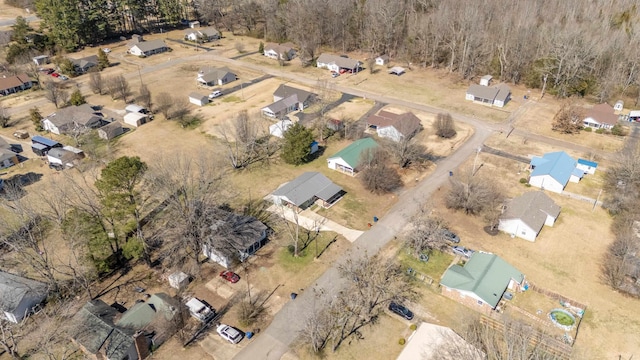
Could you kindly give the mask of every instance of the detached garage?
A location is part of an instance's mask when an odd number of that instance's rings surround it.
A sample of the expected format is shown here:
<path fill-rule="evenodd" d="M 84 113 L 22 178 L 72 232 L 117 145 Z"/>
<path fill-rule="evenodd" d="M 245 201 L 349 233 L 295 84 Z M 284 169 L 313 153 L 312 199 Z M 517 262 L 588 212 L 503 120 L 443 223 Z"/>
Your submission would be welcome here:
<path fill-rule="evenodd" d="M 189 102 L 198 106 L 203 106 L 209 103 L 209 101 L 208 96 L 199 94 L 197 93 L 191 93 L 189 96 Z"/>
<path fill-rule="evenodd" d="M 132 126 L 137 127 L 146 123 L 149 121 L 149 116 L 141 113 L 133 112 L 125 115 L 123 119 L 124 119 L 124 123 Z"/>

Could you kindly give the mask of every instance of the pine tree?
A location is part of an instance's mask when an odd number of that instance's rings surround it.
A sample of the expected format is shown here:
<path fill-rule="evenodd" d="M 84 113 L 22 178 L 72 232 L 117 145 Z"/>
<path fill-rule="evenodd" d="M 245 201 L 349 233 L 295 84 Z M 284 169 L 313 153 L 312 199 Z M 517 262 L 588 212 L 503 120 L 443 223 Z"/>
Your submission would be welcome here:
<path fill-rule="evenodd" d="M 110 66 L 110 61 L 109 63 L 108 55 L 101 49 L 99 49 L 98 52 L 98 66 L 99 70 L 102 70 Z"/>
<path fill-rule="evenodd" d="M 70 100 L 70 104 L 76 106 L 78 106 L 86 103 L 86 101 L 80 90 L 76 89 L 71 95 Z"/>
<path fill-rule="evenodd" d="M 284 141 L 281 156 L 286 163 L 296 165 L 300 165 L 304 163 L 308 160 L 311 145 L 314 140 L 312 131 L 306 128 L 297 122 L 284 133 Z"/>

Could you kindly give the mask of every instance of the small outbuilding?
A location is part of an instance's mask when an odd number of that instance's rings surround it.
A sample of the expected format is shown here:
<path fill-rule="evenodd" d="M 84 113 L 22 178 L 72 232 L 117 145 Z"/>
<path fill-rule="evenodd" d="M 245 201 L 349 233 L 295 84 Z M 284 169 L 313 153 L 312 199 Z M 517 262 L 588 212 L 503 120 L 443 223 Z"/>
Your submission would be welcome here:
<path fill-rule="evenodd" d="M 52 148 L 46 154 L 48 162 L 51 164 L 58 164 L 64 166 L 73 167 L 73 161 L 78 157 L 72 152 L 63 148 Z"/>
<path fill-rule="evenodd" d="M 181 271 L 177 271 L 169 275 L 168 279 L 170 286 L 178 290 L 181 290 L 187 287 L 189 283 L 189 276 L 183 272 Z"/>
<path fill-rule="evenodd" d="M 490 85 L 492 80 L 492 76 L 490 75 L 486 75 L 482 77 L 481 77 L 480 81 L 480 85 L 483 86 L 488 86 Z"/>
<path fill-rule="evenodd" d="M 146 123 L 150 120 L 149 116 L 145 114 L 134 112 L 136 113 L 129 113 L 125 115 L 123 119 L 125 124 L 132 125 L 130 126 L 138 127 Z"/>
<path fill-rule="evenodd" d="M 135 104 L 130 104 L 125 107 L 125 111 L 128 113 L 137 113 L 148 114 L 148 110 L 145 108 L 139 105 Z"/>
<path fill-rule="evenodd" d="M 614 110 L 618 112 L 622 111 L 624 107 L 624 103 L 623 100 L 619 100 L 615 103 L 614 107 Z"/>
<path fill-rule="evenodd" d="M 591 175 L 595 174 L 598 164 L 595 162 L 583 159 L 578 159 L 577 163 L 576 168 L 582 171 L 586 174 L 591 174 Z"/>
<path fill-rule="evenodd" d="M 392 67 L 389 71 L 389 74 L 395 75 L 399 76 L 405 73 L 405 69 L 401 67 L 397 66 L 396 67 Z"/>
<path fill-rule="evenodd" d="M 117 121 L 114 121 L 98 129 L 98 134 L 99 138 L 106 140 L 110 140 L 124 133 L 124 130 L 121 124 Z"/>
<path fill-rule="evenodd" d="M 276 123 L 269 126 L 269 129 L 270 135 L 280 138 L 284 138 L 284 134 L 293 124 L 292 120 L 287 119 L 283 119 L 285 120 L 280 120 Z"/>
<path fill-rule="evenodd" d="M 381 55 L 376 58 L 375 61 L 376 65 L 383 66 L 388 64 L 390 59 L 388 55 L 384 54 L 386 55 Z"/>
<path fill-rule="evenodd" d="M 49 56 L 47 55 L 41 55 L 33 57 L 33 59 L 34 63 L 38 66 L 44 65 L 49 63 Z"/>
<path fill-rule="evenodd" d="M 203 106 L 209 103 L 209 99 L 207 95 L 204 95 L 196 93 L 193 93 L 189 94 L 189 102 L 198 106 Z"/>

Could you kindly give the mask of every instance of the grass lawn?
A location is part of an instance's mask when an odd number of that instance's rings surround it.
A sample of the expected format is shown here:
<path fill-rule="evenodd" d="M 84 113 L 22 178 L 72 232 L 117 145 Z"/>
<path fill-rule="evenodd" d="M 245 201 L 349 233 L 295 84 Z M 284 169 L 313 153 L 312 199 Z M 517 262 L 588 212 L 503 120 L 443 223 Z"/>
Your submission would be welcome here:
<path fill-rule="evenodd" d="M 306 266 L 313 262 L 317 254 L 322 255 L 323 250 L 328 249 L 337 239 L 337 235 L 332 232 L 320 232 L 316 237 L 313 233 L 313 238 L 307 239 L 307 236 L 301 231 L 298 257 L 293 257 L 293 246 L 291 245 L 284 247 L 278 248 L 278 263 L 286 272 L 297 273 L 302 272 Z"/>
<path fill-rule="evenodd" d="M 444 272 L 451 263 L 454 257 L 452 255 L 436 250 L 432 251 L 429 255 L 429 260 L 426 262 L 421 261 L 403 247 L 398 253 L 398 258 L 403 268 L 411 268 L 422 274 L 429 276 L 436 282 L 438 282 Z"/>

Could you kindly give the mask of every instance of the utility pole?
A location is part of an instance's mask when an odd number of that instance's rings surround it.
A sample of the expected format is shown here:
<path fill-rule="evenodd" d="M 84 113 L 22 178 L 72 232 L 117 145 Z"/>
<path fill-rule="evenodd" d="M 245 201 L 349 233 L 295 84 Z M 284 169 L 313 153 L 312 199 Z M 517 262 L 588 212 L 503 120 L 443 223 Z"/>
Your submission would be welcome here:
<path fill-rule="evenodd" d="M 476 172 L 476 168 L 478 156 L 481 151 L 481 149 L 483 148 L 479 147 L 477 149 L 476 155 L 474 159 L 473 169 L 472 172 L 472 176 L 474 176 Z"/>

